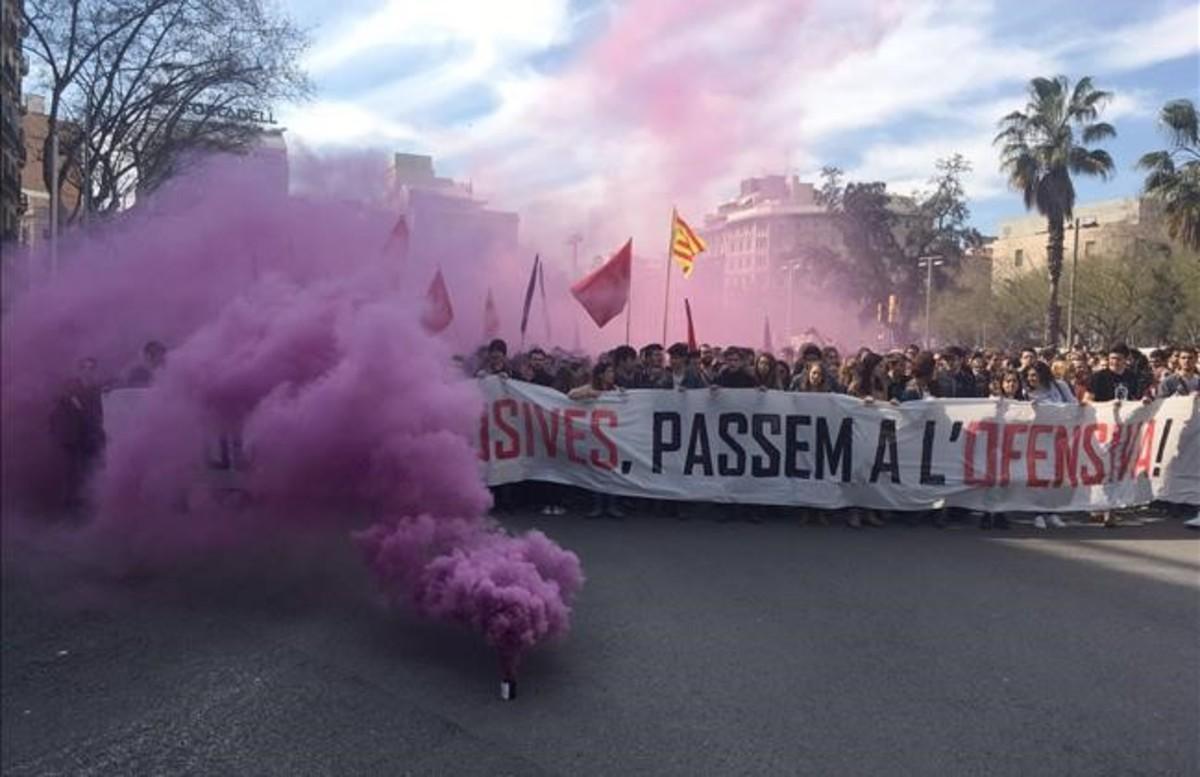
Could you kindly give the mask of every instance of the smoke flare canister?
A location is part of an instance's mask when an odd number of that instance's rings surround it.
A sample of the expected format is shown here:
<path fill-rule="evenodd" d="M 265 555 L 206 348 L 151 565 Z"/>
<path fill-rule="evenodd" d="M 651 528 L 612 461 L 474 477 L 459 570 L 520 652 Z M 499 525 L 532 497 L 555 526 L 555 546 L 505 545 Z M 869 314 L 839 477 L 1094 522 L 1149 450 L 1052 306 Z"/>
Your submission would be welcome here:
<path fill-rule="evenodd" d="M 500 696 L 502 700 L 511 701 L 516 699 L 517 693 L 515 680 L 506 678 L 501 681 L 500 692 Z"/>

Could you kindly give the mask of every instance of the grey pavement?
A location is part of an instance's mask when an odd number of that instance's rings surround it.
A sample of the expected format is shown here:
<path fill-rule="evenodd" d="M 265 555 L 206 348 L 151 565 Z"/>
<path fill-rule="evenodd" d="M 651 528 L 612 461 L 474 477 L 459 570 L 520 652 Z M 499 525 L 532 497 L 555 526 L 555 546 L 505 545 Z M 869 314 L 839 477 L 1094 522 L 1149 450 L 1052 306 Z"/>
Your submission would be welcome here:
<path fill-rule="evenodd" d="M 347 547 L 299 582 L 295 569 L 163 592 L 160 580 L 100 586 L 53 560 L 53 550 L 6 547 L 3 591 L 0 768 L 5 775 L 355 775 L 1183 775 L 1200 774 L 1200 536 L 1171 520 L 1113 530 L 1079 525 L 1056 531 L 981 532 L 977 529 L 801 527 L 779 518 L 757 525 L 636 515 L 625 521 L 522 514 L 505 518 L 515 528 L 538 526 L 581 555 L 588 580 L 575 610 L 573 634 L 526 660 L 516 702 L 499 700 L 497 662 L 477 637 L 383 609 Z"/>

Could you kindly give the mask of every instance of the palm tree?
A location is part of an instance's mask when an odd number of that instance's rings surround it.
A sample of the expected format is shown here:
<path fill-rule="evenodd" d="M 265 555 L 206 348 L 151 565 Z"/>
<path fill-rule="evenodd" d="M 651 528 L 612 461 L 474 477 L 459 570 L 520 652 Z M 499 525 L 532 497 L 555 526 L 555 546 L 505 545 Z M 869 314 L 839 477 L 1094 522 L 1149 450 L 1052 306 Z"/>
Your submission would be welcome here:
<path fill-rule="evenodd" d="M 1064 225 L 1073 215 L 1075 195 L 1071 174 L 1095 176 L 1105 180 L 1114 170 L 1113 160 L 1105 150 L 1088 146 L 1117 134 L 1112 125 L 1096 121 L 1102 107 L 1111 97 L 1111 92 L 1094 89 L 1090 76 L 1081 78 L 1072 89 L 1068 78 L 1060 76 L 1052 79 L 1035 77 L 1029 84 L 1029 99 L 1024 111 L 1013 111 L 1000 121 L 1001 130 L 994 142 L 1001 145 L 1001 165 L 1013 188 L 1022 192 L 1026 209 L 1034 209 L 1046 217 L 1049 236 L 1047 247 L 1050 294 L 1047 313 L 1048 342 L 1057 345 L 1060 333 L 1059 283 L 1063 265 Z"/>
<path fill-rule="evenodd" d="M 1147 153 L 1138 161 L 1138 167 L 1149 171 L 1144 184 L 1145 193 L 1163 202 L 1170 237 L 1193 251 L 1200 251 L 1200 122 L 1195 105 L 1189 100 L 1181 99 L 1167 102 L 1160 112 L 1160 120 L 1172 143 L 1172 149 Z"/>

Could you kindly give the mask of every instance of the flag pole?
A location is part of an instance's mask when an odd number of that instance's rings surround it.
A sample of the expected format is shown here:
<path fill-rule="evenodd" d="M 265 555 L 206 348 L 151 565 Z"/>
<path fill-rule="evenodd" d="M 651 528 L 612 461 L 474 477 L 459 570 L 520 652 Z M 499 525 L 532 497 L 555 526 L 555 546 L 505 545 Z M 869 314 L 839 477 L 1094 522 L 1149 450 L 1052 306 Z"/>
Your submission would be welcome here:
<path fill-rule="evenodd" d="M 675 208 L 673 206 L 672 213 L 672 219 L 671 226 L 668 237 L 668 249 L 666 253 L 666 274 L 662 336 L 661 343 L 665 349 L 667 345 L 668 313 L 671 271 L 672 249 L 673 245 Z"/>
<path fill-rule="evenodd" d="M 539 262 L 538 269 L 538 282 L 543 310 L 543 315 L 546 334 L 546 346 L 550 347 L 552 338 L 552 334 L 549 311 L 547 306 L 544 282 L 544 265 Z"/>
<path fill-rule="evenodd" d="M 630 276 L 629 291 L 626 308 L 626 344 L 628 347 L 631 343 L 631 323 L 632 301 L 632 292 L 633 268 L 634 264 L 632 260 L 632 252 L 630 258 Z"/>

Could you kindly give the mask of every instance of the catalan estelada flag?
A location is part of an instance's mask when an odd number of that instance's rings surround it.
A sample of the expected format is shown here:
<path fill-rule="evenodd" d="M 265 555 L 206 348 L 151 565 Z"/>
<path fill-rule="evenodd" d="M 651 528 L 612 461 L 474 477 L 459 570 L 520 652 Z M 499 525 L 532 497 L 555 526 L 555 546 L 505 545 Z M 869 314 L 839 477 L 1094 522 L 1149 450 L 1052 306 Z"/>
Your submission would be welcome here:
<path fill-rule="evenodd" d="M 694 268 L 694 259 L 700 253 L 706 250 L 706 244 L 679 216 L 673 208 L 672 222 L 671 255 L 680 266 L 685 278 L 690 277 Z"/>

